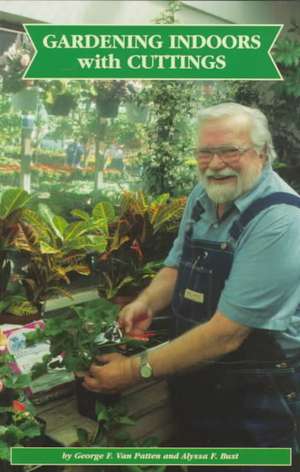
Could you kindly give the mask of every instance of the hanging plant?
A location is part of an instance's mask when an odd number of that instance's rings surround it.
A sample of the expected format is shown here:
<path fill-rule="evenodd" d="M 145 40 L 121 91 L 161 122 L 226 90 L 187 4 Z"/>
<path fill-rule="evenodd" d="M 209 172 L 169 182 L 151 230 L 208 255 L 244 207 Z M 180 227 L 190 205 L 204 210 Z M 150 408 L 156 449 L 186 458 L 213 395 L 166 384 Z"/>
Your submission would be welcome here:
<path fill-rule="evenodd" d="M 17 37 L 16 42 L 5 52 L 1 58 L 0 71 L 0 75 L 2 78 L 2 93 L 16 93 L 23 89 L 34 85 L 34 81 L 30 80 L 23 80 L 22 78 L 25 71 L 30 62 L 33 52 L 32 47 L 26 37 Z"/>
<path fill-rule="evenodd" d="M 119 107 L 122 100 L 126 97 L 127 93 L 126 81 L 122 80 L 106 80 L 104 81 L 93 81 L 92 86 L 91 93 L 95 100 L 96 106 L 100 115 L 101 116 L 107 118 L 113 118 L 118 115 Z"/>
<path fill-rule="evenodd" d="M 113 118 L 117 116 L 118 114 L 120 104 L 120 100 L 119 99 L 115 99 L 102 97 L 97 97 L 96 100 L 96 105 L 98 109 L 101 116 L 107 118 Z"/>
<path fill-rule="evenodd" d="M 75 108 L 76 104 L 76 100 L 75 96 L 69 91 L 68 87 L 67 82 L 63 81 L 52 81 L 48 83 L 44 92 L 44 104 L 48 113 L 49 114 L 59 116 L 68 116 L 71 110 Z"/>
<path fill-rule="evenodd" d="M 58 95 L 54 100 L 51 106 L 49 103 L 47 107 L 46 107 L 48 112 L 53 115 L 60 116 L 68 116 L 69 112 L 75 107 L 75 102 L 74 97 L 70 94 L 61 94 L 63 95 Z"/>

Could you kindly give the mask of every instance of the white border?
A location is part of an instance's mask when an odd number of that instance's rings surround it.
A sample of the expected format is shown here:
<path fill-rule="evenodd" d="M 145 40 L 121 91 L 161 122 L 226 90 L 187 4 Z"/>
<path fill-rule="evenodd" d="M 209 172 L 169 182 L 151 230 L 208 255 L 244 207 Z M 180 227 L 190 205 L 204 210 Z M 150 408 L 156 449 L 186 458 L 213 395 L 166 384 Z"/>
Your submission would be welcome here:
<path fill-rule="evenodd" d="M 24 73 L 22 78 L 30 80 L 151 80 L 165 80 L 169 81 L 178 80 L 182 80 L 217 81 L 284 81 L 284 80 L 271 54 L 271 50 L 273 46 L 284 26 L 284 24 L 179 24 L 181 25 L 175 24 L 168 25 L 162 24 L 141 24 L 137 25 L 127 24 L 81 24 L 47 23 L 24 23 L 23 26 L 27 35 L 30 39 L 35 51 L 33 56 Z M 197 77 L 179 78 L 154 78 L 132 77 L 91 77 L 87 78 L 81 77 L 49 77 L 45 78 L 37 77 L 27 77 L 26 74 L 37 54 L 37 50 L 27 29 L 27 26 L 36 26 L 36 25 L 45 27 L 54 26 L 87 26 L 85 27 L 94 26 L 105 26 L 109 27 L 113 26 L 120 27 L 122 26 L 127 27 L 151 26 L 158 27 L 166 26 L 168 27 L 172 26 L 209 27 L 239 27 L 243 26 L 256 27 L 280 27 L 272 42 L 267 53 L 279 76 L 278 78 L 248 78 L 244 77 L 234 78 L 201 78 Z"/>
<path fill-rule="evenodd" d="M 111 449 L 116 450 L 133 450 L 132 453 L 140 449 L 144 450 L 145 449 L 150 450 L 152 449 L 167 450 L 171 449 L 175 451 L 180 450 L 194 449 L 198 451 L 201 450 L 208 450 L 212 451 L 221 450 L 221 451 L 228 450 L 235 450 L 235 451 L 252 449 L 257 450 L 264 449 L 271 453 L 273 449 L 280 450 L 289 450 L 289 456 L 290 460 L 289 464 L 260 464 L 230 463 L 226 464 L 222 463 L 205 463 L 204 461 L 197 464 L 192 464 L 188 462 L 183 463 L 159 464 L 143 462 L 131 464 L 127 462 L 123 463 L 114 463 L 116 462 L 102 464 L 104 467 L 110 465 L 123 466 L 121 465 L 152 466 L 160 466 L 158 465 L 167 466 L 185 465 L 196 466 L 203 465 L 216 467 L 217 466 L 255 466 L 253 467 L 260 466 L 287 467 L 292 466 L 292 452 L 291 448 L 277 447 L 261 447 L 254 448 L 248 447 L 239 447 L 234 448 L 226 447 L 225 448 L 219 447 L 212 448 L 206 447 L 155 447 L 157 446 L 149 447 L 99 447 L 95 446 L 87 447 L 69 447 L 65 446 L 63 447 L 54 447 L 56 449 L 66 449 L 83 450 L 90 449 L 94 450 L 97 449 L 99 453 L 104 452 Z M 101 465 L 102 462 L 90 464 L 83 463 L 71 464 L 67 462 L 67 461 L 55 464 L 54 463 L 48 464 L 33 464 L 29 462 L 19 463 L 12 462 L 12 449 L 24 450 L 27 447 L 10 447 L 10 465 L 48 465 L 53 466 L 58 465 L 83 466 L 90 466 Z M 53 447 L 41 447 L 42 450 L 49 449 L 53 449 Z"/>

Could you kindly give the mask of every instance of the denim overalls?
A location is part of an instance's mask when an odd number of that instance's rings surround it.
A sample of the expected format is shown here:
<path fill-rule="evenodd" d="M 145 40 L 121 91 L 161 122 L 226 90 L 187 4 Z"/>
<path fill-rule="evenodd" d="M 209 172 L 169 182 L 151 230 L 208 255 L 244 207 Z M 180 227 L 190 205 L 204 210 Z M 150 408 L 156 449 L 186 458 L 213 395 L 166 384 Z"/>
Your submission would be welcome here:
<path fill-rule="evenodd" d="M 170 380 L 171 399 L 181 432 L 181 445 L 199 447 L 291 447 L 298 455 L 300 442 L 300 355 L 288 360 L 270 330 L 253 329 L 248 337 L 238 350 L 204 366 L 192 373 L 174 376 Z M 172 303 L 173 313 L 173 330 L 172 337 L 176 337 L 199 324 L 208 321 L 215 313 L 221 293 L 232 266 L 235 243 L 248 223 L 261 211 L 270 206 L 283 203 L 300 207 L 300 197 L 290 194 L 279 192 L 257 200 L 248 207 L 230 229 L 230 241 L 218 242 L 192 239 L 193 224 L 201 218 L 202 208 L 198 201 L 192 212 L 192 222 L 185 235 L 184 246 Z M 246 467 L 235 467 L 231 470 L 252 470 L 259 471 L 266 470 L 270 472 L 274 468 Z M 229 471 L 228 465 L 224 470 Z M 282 468 L 276 467 L 277 472 Z"/>

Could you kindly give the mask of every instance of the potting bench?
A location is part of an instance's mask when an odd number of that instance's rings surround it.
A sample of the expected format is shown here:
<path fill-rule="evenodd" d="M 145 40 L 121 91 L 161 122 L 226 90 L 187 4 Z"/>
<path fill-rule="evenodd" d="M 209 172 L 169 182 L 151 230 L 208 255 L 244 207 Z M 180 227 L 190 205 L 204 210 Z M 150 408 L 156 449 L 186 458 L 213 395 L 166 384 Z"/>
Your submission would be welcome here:
<path fill-rule="evenodd" d="M 172 434 L 172 417 L 170 409 L 167 385 L 165 381 L 153 381 L 153 382 L 140 385 L 127 391 L 122 395 L 125 399 L 128 406 L 129 414 L 137 423 L 128 429 L 133 439 L 140 439 L 153 436 L 158 439 L 160 443 L 169 440 Z M 77 408 L 75 396 L 73 395 L 57 400 L 51 401 L 38 407 L 38 413 L 47 423 L 46 432 L 48 436 L 65 446 L 70 446 L 77 441 L 76 429 L 79 427 L 86 429 L 91 435 L 96 431 L 97 423 L 90 419 L 79 414 Z"/>

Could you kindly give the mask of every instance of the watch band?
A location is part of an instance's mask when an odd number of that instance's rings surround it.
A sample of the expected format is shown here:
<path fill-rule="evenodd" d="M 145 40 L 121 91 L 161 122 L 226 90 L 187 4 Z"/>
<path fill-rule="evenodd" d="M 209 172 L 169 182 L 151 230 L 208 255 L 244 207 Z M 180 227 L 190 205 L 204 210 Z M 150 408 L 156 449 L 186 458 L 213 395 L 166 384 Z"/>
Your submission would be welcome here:
<path fill-rule="evenodd" d="M 139 355 L 140 361 L 139 372 L 142 379 L 147 380 L 153 378 L 153 369 L 148 359 L 148 354 L 147 350 L 145 350 Z"/>

